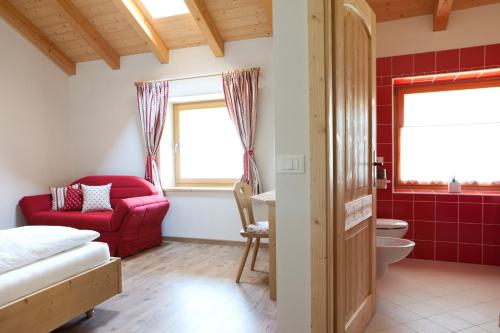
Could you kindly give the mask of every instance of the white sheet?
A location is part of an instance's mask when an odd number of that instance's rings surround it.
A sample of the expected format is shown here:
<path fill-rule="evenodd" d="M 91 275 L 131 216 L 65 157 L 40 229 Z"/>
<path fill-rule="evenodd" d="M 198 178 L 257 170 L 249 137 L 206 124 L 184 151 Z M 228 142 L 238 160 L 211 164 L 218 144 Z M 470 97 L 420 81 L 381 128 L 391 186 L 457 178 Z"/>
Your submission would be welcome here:
<path fill-rule="evenodd" d="M 107 244 L 98 242 L 91 242 L 82 246 L 53 256 L 26 266 L 0 274 L 0 307 L 17 299 L 30 294 L 41 289 L 109 261 L 110 257 L 109 250 Z"/>
<path fill-rule="evenodd" d="M 98 238 L 100 233 L 89 230 L 78 230 L 70 227 L 50 226 L 27 226 L 12 229 L 0 230 L 0 274 L 36 262 L 67 250 L 75 248 Z"/>

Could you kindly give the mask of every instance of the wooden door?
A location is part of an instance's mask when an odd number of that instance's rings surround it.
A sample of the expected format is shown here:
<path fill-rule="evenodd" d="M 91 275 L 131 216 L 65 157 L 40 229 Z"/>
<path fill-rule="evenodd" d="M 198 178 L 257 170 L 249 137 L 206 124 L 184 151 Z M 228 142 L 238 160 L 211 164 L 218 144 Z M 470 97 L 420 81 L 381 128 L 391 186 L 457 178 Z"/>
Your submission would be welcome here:
<path fill-rule="evenodd" d="M 376 227 L 375 214 L 375 181 L 373 165 L 375 154 L 375 15 L 365 0 L 344 0 L 333 2 L 332 15 L 332 62 L 333 66 L 332 85 L 333 102 L 331 106 L 332 118 L 329 149 L 332 153 L 333 163 L 329 166 L 332 177 L 330 199 L 333 229 L 330 253 L 335 260 L 332 266 L 333 290 L 334 332 L 362 332 L 374 314 L 375 310 L 375 276 L 376 262 L 375 231 Z"/>

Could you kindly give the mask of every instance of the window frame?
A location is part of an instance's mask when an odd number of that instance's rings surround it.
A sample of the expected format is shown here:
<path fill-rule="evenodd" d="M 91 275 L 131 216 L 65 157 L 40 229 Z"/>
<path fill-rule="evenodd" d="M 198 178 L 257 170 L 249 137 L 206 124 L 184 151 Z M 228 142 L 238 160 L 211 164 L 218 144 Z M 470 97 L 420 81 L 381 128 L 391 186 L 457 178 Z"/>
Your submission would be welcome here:
<path fill-rule="evenodd" d="M 402 183 L 400 176 L 400 133 L 404 123 L 404 98 L 405 94 L 432 92 L 473 89 L 495 87 L 500 87 L 500 80 L 478 80 L 473 81 L 461 82 L 449 82 L 429 84 L 395 86 L 394 93 L 394 97 L 395 105 L 393 114 L 394 118 L 393 124 L 394 124 L 393 136 L 394 146 L 393 150 L 394 154 L 394 190 L 447 190 L 447 184 L 414 184 Z M 495 184 L 489 185 L 467 184 L 462 184 L 462 189 L 469 190 L 500 191 L 500 186 Z"/>
<path fill-rule="evenodd" d="M 229 187 L 241 179 L 225 178 L 181 178 L 180 173 L 181 161 L 180 163 L 182 149 L 178 149 L 179 145 L 179 117 L 180 112 L 187 110 L 212 108 L 227 107 L 226 100 L 210 100 L 208 101 L 186 102 L 173 104 L 173 126 L 174 138 L 173 142 L 174 146 L 175 164 L 175 176 L 174 178 L 176 187 Z"/>

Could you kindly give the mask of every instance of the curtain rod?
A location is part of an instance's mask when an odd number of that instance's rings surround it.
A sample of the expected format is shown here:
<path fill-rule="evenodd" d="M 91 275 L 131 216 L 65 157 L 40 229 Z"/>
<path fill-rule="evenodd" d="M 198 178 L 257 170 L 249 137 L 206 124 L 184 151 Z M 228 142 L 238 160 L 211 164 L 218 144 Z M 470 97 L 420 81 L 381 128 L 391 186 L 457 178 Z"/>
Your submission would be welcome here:
<path fill-rule="evenodd" d="M 223 72 L 219 72 L 217 73 L 213 73 L 207 74 L 197 75 L 182 77 L 176 77 L 169 79 L 152 80 L 144 81 L 138 81 L 134 83 L 136 84 L 149 83 L 165 81 L 172 81 L 187 80 L 192 79 L 209 77 L 220 76 L 224 73 Z M 241 69 L 230 70 L 227 72 L 235 71 L 246 70 L 253 69 L 251 68 L 243 68 Z M 255 67 L 253 68 L 257 68 L 261 69 L 259 67 Z"/>

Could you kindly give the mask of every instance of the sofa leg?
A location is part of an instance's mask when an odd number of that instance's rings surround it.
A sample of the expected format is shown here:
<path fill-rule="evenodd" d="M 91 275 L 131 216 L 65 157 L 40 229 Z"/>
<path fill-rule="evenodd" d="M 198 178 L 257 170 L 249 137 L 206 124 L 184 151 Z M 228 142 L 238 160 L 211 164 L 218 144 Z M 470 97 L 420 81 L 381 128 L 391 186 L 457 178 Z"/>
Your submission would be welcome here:
<path fill-rule="evenodd" d="M 94 308 L 91 309 L 85 312 L 86 319 L 89 319 L 93 317 L 94 315 Z"/>

